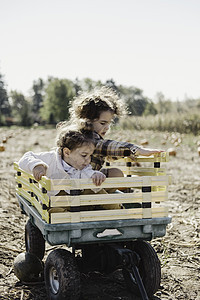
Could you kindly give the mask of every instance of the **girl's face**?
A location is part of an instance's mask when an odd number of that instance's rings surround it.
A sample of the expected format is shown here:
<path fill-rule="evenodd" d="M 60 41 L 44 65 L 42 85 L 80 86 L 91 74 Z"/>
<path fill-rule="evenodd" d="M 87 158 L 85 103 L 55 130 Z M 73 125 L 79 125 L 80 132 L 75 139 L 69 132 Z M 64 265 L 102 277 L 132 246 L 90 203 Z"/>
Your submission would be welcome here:
<path fill-rule="evenodd" d="M 95 132 L 96 132 L 102 137 L 104 137 L 108 130 L 109 130 L 111 122 L 112 122 L 113 117 L 113 113 L 110 111 L 103 111 L 100 115 L 98 119 L 95 119 L 92 123 Z"/>
<path fill-rule="evenodd" d="M 92 143 L 90 144 L 84 144 L 80 147 L 73 150 L 66 148 L 63 149 L 63 158 L 65 162 L 66 162 L 73 167 L 79 170 L 81 170 L 87 166 L 91 161 L 91 155 L 93 154 L 95 147 Z"/>

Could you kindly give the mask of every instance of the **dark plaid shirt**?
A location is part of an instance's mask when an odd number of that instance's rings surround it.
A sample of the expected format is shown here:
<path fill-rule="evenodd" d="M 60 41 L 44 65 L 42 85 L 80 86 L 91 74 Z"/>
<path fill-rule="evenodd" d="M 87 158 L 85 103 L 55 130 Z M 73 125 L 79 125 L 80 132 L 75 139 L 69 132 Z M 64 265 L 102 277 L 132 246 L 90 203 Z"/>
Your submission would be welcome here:
<path fill-rule="evenodd" d="M 94 138 L 96 142 L 96 147 L 93 155 L 91 161 L 92 168 L 95 170 L 100 170 L 105 162 L 105 158 L 108 157 L 106 158 L 116 159 L 120 157 L 129 156 L 134 157 L 134 156 L 136 152 L 139 147 L 136 145 L 126 142 L 120 142 L 112 140 L 105 140 L 96 133 L 94 133 Z"/>

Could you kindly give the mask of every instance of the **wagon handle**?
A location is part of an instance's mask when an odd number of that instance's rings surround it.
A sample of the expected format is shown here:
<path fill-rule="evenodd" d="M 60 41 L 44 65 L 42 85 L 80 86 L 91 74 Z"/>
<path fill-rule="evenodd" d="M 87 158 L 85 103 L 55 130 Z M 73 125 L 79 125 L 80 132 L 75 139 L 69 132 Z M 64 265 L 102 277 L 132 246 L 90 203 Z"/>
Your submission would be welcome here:
<path fill-rule="evenodd" d="M 108 239 L 113 239 L 124 234 L 123 230 L 116 228 L 109 228 L 99 231 L 97 231 L 93 233 L 93 236 L 99 239 L 105 239 L 110 238 Z"/>

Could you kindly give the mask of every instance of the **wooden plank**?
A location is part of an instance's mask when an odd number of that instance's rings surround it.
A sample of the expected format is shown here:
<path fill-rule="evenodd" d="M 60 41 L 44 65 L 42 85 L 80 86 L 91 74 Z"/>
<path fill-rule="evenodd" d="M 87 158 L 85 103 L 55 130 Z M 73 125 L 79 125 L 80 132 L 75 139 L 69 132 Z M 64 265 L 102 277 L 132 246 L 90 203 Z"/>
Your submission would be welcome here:
<path fill-rule="evenodd" d="M 48 211 L 43 209 L 40 202 L 39 202 L 34 198 L 36 197 L 33 197 L 32 202 L 32 204 L 37 210 L 40 214 L 43 220 L 45 220 L 48 224 L 49 222 L 49 215 Z"/>
<path fill-rule="evenodd" d="M 161 207 L 159 208 L 144 209 L 140 208 L 131 209 L 113 210 L 91 211 L 73 212 L 51 213 L 51 224 L 64 223 L 83 222 L 96 221 L 117 220 L 133 219 L 152 218 L 160 218 L 168 216 L 168 209 L 165 207 Z"/>
<path fill-rule="evenodd" d="M 44 193 L 42 193 L 41 188 L 36 186 L 33 182 L 32 184 L 30 184 L 32 191 L 36 196 L 37 194 L 37 196 L 43 204 L 47 204 L 45 205 L 49 206 L 49 197 L 46 192 L 46 194 Z"/>
<path fill-rule="evenodd" d="M 22 175 L 18 177 L 24 176 L 22 177 L 30 178 L 34 180 L 35 180 L 34 176 L 33 175 L 26 172 L 20 168 L 19 167 L 17 163 L 15 161 L 14 164 L 14 168 L 17 172 L 21 172 Z"/>
<path fill-rule="evenodd" d="M 139 192 L 129 193 L 117 193 L 109 194 L 109 198 L 107 194 L 98 194 L 84 195 L 76 196 L 76 197 L 68 195 L 64 196 L 52 196 L 51 199 L 51 207 L 63 207 L 72 206 L 93 205 L 115 204 L 126 203 L 131 203 L 131 202 L 135 203 L 145 201 L 143 195 L 143 194 L 145 194 L 140 191 Z M 157 202 L 166 201 L 167 199 L 167 191 L 154 191 L 156 192 L 151 192 L 151 197 L 150 202 Z M 146 202 L 149 202 L 149 198 L 148 201 Z"/>
<path fill-rule="evenodd" d="M 152 170 L 147 171 L 139 170 L 138 171 L 134 169 L 132 172 L 131 170 L 129 171 L 124 170 L 123 173 L 126 175 L 144 176 L 161 176 L 166 175 L 166 172 L 165 171 L 161 172 L 163 171 L 156 171 L 154 170 L 150 171 Z"/>
<path fill-rule="evenodd" d="M 51 183 L 51 179 L 47 178 L 46 176 L 42 176 L 41 180 L 39 181 L 40 185 L 46 189 L 47 191 L 51 191 L 52 190 Z"/>
<path fill-rule="evenodd" d="M 118 157 L 117 162 L 125 162 L 123 161 L 128 162 L 168 162 L 169 160 L 169 153 L 167 152 L 160 152 L 162 153 L 152 155 L 150 156 L 138 156 L 133 159 L 132 159 L 128 157 L 123 158 L 119 158 Z M 110 162 L 109 160 L 108 162 Z"/>
<path fill-rule="evenodd" d="M 154 207 L 156 208 L 152 208 L 152 218 L 160 218 L 167 217 L 168 215 L 168 208 L 166 207 Z"/>
<path fill-rule="evenodd" d="M 152 197 L 151 201 L 154 202 L 160 202 L 167 201 L 168 199 L 168 191 L 166 190 L 162 191 L 153 191 L 151 192 L 152 196 Z"/>
<path fill-rule="evenodd" d="M 49 198 L 47 194 L 42 193 L 41 189 L 42 188 L 37 185 L 39 184 L 31 183 L 29 182 L 29 178 L 25 178 L 22 176 L 17 176 L 16 178 L 16 182 L 22 184 L 22 188 L 27 191 L 33 192 L 40 200 L 40 201 L 48 206 L 49 206 Z"/>
<path fill-rule="evenodd" d="M 77 212 L 69 213 L 71 212 L 55 213 L 51 213 L 51 224 L 62 223 L 70 223 L 75 220 L 80 218 L 80 222 L 97 221 L 109 220 L 126 219 L 138 218 L 142 218 L 142 209 L 123 209 L 121 210 L 112 210 L 92 211 L 87 211 Z"/>
<path fill-rule="evenodd" d="M 130 175 L 145 176 L 155 176 L 162 175 L 160 176 L 166 175 L 166 169 L 164 168 L 151 168 L 139 167 L 131 166 L 133 167 L 121 166 L 116 164 L 115 166 L 119 168 L 124 174 L 130 173 Z M 106 166 L 107 169 L 114 167 L 112 165 L 110 166 Z"/>
<path fill-rule="evenodd" d="M 17 188 L 16 190 L 18 194 L 22 196 L 28 201 L 32 204 L 32 199 L 31 194 L 26 191 L 22 188 Z"/>
<path fill-rule="evenodd" d="M 87 199 L 90 198 L 91 200 L 91 196 L 93 200 L 94 198 L 92 197 L 97 195 L 85 195 L 86 197 L 84 202 L 84 197 L 83 199 L 81 198 L 85 196 L 73 196 L 68 195 L 64 196 L 51 196 L 51 200 L 50 203 L 51 207 L 61 207 L 74 206 L 87 205 L 90 201 Z M 95 203 L 95 200 L 94 201 Z"/>
<path fill-rule="evenodd" d="M 142 218 L 152 218 L 152 208 L 143 208 L 143 214 Z"/>
<path fill-rule="evenodd" d="M 41 203 L 37 201 L 38 200 L 34 197 L 31 197 L 31 194 L 26 191 L 25 190 L 21 188 L 17 188 L 16 190 L 18 194 L 25 198 L 28 201 L 35 207 L 40 214 L 43 220 L 44 219 L 48 224 L 49 222 L 49 214 L 47 210 L 43 210 L 42 207 Z"/>
<path fill-rule="evenodd" d="M 160 152 L 162 153 L 152 155 L 147 157 L 148 156 L 139 156 L 134 159 L 137 162 L 168 162 L 169 160 L 169 153 L 167 152 Z"/>
<path fill-rule="evenodd" d="M 142 200 L 142 193 L 137 193 L 137 195 L 136 195 L 132 193 L 125 193 L 123 194 L 101 194 L 83 195 L 74 197 L 72 196 L 57 196 L 51 197 L 51 207 L 68 206 L 91 205 L 106 204 L 126 203 L 133 202 L 141 202 Z"/>
<path fill-rule="evenodd" d="M 28 190 L 30 190 L 30 183 L 28 179 L 23 177 L 24 176 L 16 176 L 15 178 L 17 183 L 23 184 L 22 185 L 24 189 L 24 187 Z"/>
<path fill-rule="evenodd" d="M 14 163 L 14 169 L 19 172 L 23 175 L 19 176 L 16 177 L 23 177 L 28 179 L 30 178 L 34 180 L 35 180 L 34 176 L 33 175 L 26 172 L 20 168 L 19 169 L 19 165 L 15 162 Z M 41 180 L 39 182 L 41 185 L 43 187 L 47 190 L 51 190 L 51 180 L 45 176 L 42 176 Z"/>
<path fill-rule="evenodd" d="M 142 193 L 142 202 L 145 202 L 143 203 L 147 202 L 151 202 L 151 198 L 152 194 L 151 192 L 144 192 L 146 193 Z"/>
<path fill-rule="evenodd" d="M 100 186 L 103 188 L 107 188 L 134 187 L 140 187 L 145 186 L 146 179 L 151 180 L 151 185 L 154 186 L 168 186 L 169 182 L 169 176 L 167 175 L 165 176 L 154 176 L 132 177 L 125 177 L 124 176 L 123 181 L 121 177 L 113 178 L 107 178 L 105 182 Z M 52 178 L 51 183 L 52 190 L 63 190 L 70 189 L 68 190 L 81 189 L 89 189 L 97 187 L 93 184 L 92 179 L 53 179 Z"/>

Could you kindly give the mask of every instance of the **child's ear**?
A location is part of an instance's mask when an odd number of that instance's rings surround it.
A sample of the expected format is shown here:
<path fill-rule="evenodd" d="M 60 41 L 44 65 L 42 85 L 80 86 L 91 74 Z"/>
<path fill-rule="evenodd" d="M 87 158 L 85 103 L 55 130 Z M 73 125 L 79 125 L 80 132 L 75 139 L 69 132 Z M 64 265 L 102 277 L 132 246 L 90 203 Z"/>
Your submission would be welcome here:
<path fill-rule="evenodd" d="M 64 156 L 68 156 L 70 154 L 71 150 L 69 148 L 65 147 L 63 150 L 63 154 Z"/>

